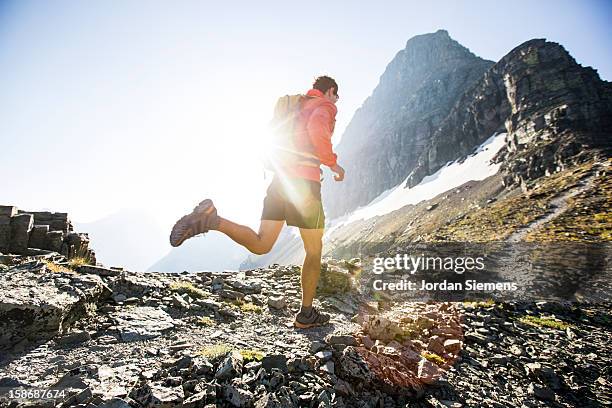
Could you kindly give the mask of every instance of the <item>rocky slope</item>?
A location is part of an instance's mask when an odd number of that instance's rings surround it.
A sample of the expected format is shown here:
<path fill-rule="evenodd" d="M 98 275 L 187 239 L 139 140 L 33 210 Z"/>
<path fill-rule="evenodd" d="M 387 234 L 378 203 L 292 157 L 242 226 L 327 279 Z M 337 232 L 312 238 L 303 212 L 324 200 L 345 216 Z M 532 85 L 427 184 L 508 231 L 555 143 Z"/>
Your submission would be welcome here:
<path fill-rule="evenodd" d="M 549 242 L 554 241 L 596 243 L 610 243 L 612 227 L 612 188 L 610 175 L 612 160 L 600 158 L 575 165 L 551 175 L 528 182 L 524 191 L 516 186 L 509 188 L 503 186 L 503 174 L 499 173 L 481 181 L 472 181 L 432 198 L 377 217 L 356 221 L 335 229 L 328 235 L 325 245 L 325 255 L 335 257 L 370 256 L 387 251 L 392 253 L 407 244 L 418 242 L 472 242 L 508 241 Z"/>
<path fill-rule="evenodd" d="M 416 36 L 408 41 L 404 50 L 400 51 L 388 65 L 373 93 L 355 113 L 336 149 L 341 163 L 349 175 L 343 183 L 324 183 L 323 188 L 329 218 L 336 217 L 367 203 L 383 191 L 402 182 L 418 162 L 419 157 L 442 122 L 447 116 L 459 97 L 477 81 L 493 63 L 478 57 L 450 37 L 447 31 L 440 30 L 434 33 Z"/>
<path fill-rule="evenodd" d="M 609 310 L 605 305 L 534 303 L 517 304 L 473 303 L 394 303 L 389 300 L 372 301 L 356 263 L 329 262 L 323 270 L 319 294 L 321 307 L 332 315 L 332 325 L 302 332 L 291 327 L 292 317 L 298 306 L 299 268 L 276 266 L 240 272 L 203 272 L 186 274 L 138 273 L 85 265 L 70 266 L 64 257 L 54 253 L 35 256 L 3 256 L 0 277 L 0 310 L 5 333 L 0 362 L 0 405 L 14 407 L 154 407 L 399 407 L 598 406 L 610 404 L 608 366 L 611 356 L 607 339 L 610 335 Z M 36 398 L 33 388 L 58 391 L 47 399 Z M 45 331 L 38 325 L 52 303 L 55 317 L 47 320 Z M 30 398 L 18 398 L 23 390 L 30 391 Z M 54 299 L 69 299 L 59 305 Z M 30 310 L 26 317 L 19 311 Z"/>

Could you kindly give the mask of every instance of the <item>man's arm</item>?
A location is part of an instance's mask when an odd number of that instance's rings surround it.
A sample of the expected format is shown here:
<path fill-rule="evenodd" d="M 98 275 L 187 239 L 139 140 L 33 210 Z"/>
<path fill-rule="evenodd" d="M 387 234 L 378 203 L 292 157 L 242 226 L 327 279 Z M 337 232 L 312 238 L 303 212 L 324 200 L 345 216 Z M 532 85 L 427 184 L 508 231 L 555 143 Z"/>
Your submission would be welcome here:
<path fill-rule="evenodd" d="M 341 181 L 344 179 L 345 171 L 341 165 L 337 164 L 329 168 L 335 173 L 334 178 L 337 181 Z"/>
<path fill-rule="evenodd" d="M 329 109 L 323 106 L 321 106 L 313 111 L 307 123 L 307 129 L 311 142 L 315 149 L 316 154 L 321 162 L 323 164 L 331 168 L 337 164 L 337 155 L 333 152 L 331 140 L 332 134 L 333 133 L 332 128 L 333 120 L 332 115 Z"/>
<path fill-rule="evenodd" d="M 337 162 L 337 155 L 333 152 L 331 140 L 333 132 L 333 122 L 335 114 L 331 112 L 329 108 L 323 106 L 318 108 L 312 113 L 307 125 L 307 129 L 311 142 L 315 148 L 316 153 L 321 163 L 329 167 L 335 173 L 334 178 L 337 181 L 341 181 L 344 179 L 345 171 Z"/>

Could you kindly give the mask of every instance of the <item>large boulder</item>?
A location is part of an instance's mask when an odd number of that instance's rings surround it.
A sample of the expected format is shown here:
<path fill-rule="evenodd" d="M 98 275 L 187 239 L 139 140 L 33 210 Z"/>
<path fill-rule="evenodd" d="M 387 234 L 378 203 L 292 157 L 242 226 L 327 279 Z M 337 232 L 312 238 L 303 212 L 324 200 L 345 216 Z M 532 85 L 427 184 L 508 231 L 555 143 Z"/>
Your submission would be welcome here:
<path fill-rule="evenodd" d="M 10 242 L 9 251 L 18 254 L 22 254 L 26 252 L 29 244 L 29 236 L 33 226 L 34 217 L 30 214 L 19 214 L 12 217 L 10 221 L 11 230 L 10 235 Z"/>
<path fill-rule="evenodd" d="M 154 276 L 148 273 L 129 272 L 99 267 L 84 266 L 81 268 L 103 276 L 117 276 L 112 278 L 108 279 L 110 286 L 114 293 L 119 294 L 123 294 L 127 297 L 141 297 L 155 293 L 160 293 L 167 288 L 168 285 L 161 281 L 158 276 Z"/>
<path fill-rule="evenodd" d="M 34 218 L 34 224 L 39 225 L 49 225 L 50 230 L 57 231 L 61 231 L 66 234 L 73 230 L 73 227 L 70 221 L 67 213 L 55 212 L 49 212 L 45 211 L 41 212 L 29 211 L 21 211 L 20 209 L 19 213 L 26 213 L 31 214 Z"/>
<path fill-rule="evenodd" d="M 11 217 L 17 214 L 17 208 L 13 206 L 0 206 L 0 251 L 5 253 L 9 251 L 10 238 L 11 226 Z"/>
<path fill-rule="evenodd" d="M 46 244 L 46 249 L 59 253 L 61 251 L 64 238 L 64 231 L 49 231 L 47 235 Z"/>
<path fill-rule="evenodd" d="M 110 290 L 97 275 L 80 275 L 67 271 L 50 271 L 44 262 L 35 262 L 11 268 L 0 272 L 0 348 L 7 348 L 25 339 L 32 340 L 51 338 L 66 331 L 76 321 L 90 312 L 98 300 L 110 295 Z"/>
<path fill-rule="evenodd" d="M 49 231 L 49 225 L 34 225 L 30 235 L 29 247 L 33 248 L 46 249 L 47 247 L 47 235 Z"/>

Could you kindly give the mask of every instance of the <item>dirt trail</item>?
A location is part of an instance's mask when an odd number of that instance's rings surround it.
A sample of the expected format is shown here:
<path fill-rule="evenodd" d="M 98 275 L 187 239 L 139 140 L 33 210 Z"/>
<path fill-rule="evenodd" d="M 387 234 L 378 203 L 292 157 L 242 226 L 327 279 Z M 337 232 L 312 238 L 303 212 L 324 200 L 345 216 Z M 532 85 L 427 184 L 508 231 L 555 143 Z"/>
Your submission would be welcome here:
<path fill-rule="evenodd" d="M 509 236 L 506 241 L 509 242 L 518 242 L 523 241 L 526 235 L 554 219 L 566 211 L 568 205 L 567 200 L 587 190 L 593 186 L 593 182 L 596 176 L 596 171 L 593 174 L 578 182 L 578 187 L 561 193 L 550 201 L 548 212 L 543 216 L 530 223 L 523 226 Z"/>

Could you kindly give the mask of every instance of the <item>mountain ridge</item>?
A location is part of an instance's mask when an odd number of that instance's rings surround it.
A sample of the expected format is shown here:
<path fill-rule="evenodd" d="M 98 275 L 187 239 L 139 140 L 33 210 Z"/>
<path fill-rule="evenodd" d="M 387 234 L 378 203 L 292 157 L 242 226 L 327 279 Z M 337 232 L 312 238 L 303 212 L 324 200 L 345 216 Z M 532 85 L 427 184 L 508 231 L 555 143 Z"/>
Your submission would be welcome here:
<path fill-rule="evenodd" d="M 594 69 L 577 64 L 573 57 L 559 44 L 541 39 L 532 39 L 516 47 L 489 69 L 478 83 L 461 97 L 439 129 L 432 137 L 429 145 L 421 155 L 407 182 L 408 187 L 416 185 L 423 177 L 436 171 L 446 163 L 468 153 L 475 144 L 479 144 L 494 131 L 507 131 L 509 140 L 508 147 L 509 154 L 501 156 L 508 161 L 512 161 L 515 154 L 543 138 L 554 140 L 564 129 L 573 132 L 572 138 L 592 148 L 603 147 L 606 143 L 598 137 L 581 137 L 575 132 L 584 131 L 602 133 L 612 130 L 610 115 L 612 108 L 612 99 L 608 90 L 610 84 L 601 80 Z M 550 148 L 543 163 L 532 163 L 526 168 L 519 163 L 504 165 L 502 171 L 506 172 L 505 184 L 510 184 L 513 180 L 520 185 L 528 172 L 532 179 L 554 171 L 555 167 L 563 168 L 561 158 L 552 159 L 555 155 L 569 158 L 576 154 L 575 144 L 564 154 L 558 146 Z"/>

